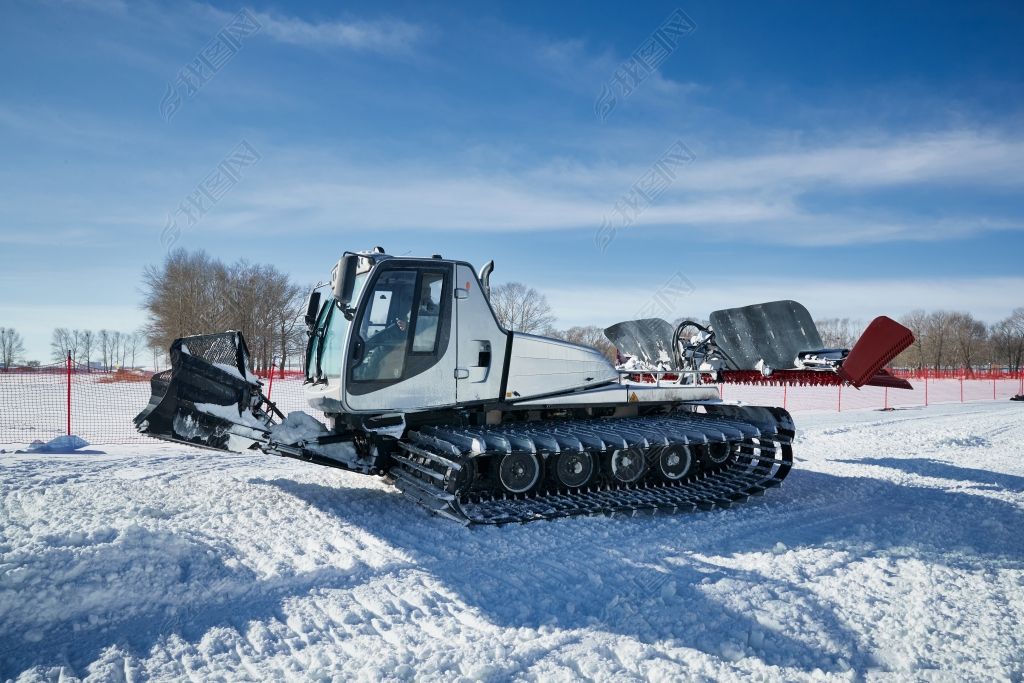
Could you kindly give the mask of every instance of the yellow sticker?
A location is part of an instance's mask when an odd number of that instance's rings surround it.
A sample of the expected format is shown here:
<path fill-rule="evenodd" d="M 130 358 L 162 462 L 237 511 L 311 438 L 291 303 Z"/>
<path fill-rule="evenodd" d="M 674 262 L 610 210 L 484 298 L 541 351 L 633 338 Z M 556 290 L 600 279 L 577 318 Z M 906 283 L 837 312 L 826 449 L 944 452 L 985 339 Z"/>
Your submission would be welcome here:
<path fill-rule="evenodd" d="M 634 392 L 632 392 L 629 397 L 628 401 L 631 402 L 638 402 L 639 400 L 637 394 Z"/>

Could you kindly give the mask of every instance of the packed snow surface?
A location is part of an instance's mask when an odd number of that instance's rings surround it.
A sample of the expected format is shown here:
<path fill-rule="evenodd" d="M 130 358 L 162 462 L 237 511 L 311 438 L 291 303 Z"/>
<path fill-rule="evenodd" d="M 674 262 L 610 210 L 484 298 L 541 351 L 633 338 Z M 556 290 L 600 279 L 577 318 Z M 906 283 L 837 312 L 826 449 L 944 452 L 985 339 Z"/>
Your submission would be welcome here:
<path fill-rule="evenodd" d="M 104 456 L 0 454 L 0 680 L 141 680 L 146 679 L 309 680 L 632 679 L 891 680 L 1021 679 L 1024 669 L 1024 418 L 1021 403 L 1002 403 L 800 417 L 796 467 L 781 489 L 732 510 L 652 518 L 584 518 L 497 528 L 467 528 L 429 515 L 378 479 L 262 455 L 219 454 L 166 445 L 112 447 Z"/>

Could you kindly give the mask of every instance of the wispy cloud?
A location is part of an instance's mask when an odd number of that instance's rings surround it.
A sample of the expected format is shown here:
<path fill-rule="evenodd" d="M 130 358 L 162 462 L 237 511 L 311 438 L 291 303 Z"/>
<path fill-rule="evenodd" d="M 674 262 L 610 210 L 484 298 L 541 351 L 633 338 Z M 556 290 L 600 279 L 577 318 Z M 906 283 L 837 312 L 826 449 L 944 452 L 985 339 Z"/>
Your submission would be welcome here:
<path fill-rule="evenodd" d="M 513 38 L 524 46 L 522 54 L 530 55 L 539 75 L 556 81 L 568 90 L 591 97 L 621 64 L 625 56 L 603 51 L 595 51 L 584 41 L 577 39 L 552 40 L 521 34 Z M 662 103 L 670 99 L 678 104 L 680 98 L 701 91 L 702 87 L 694 82 L 678 81 L 666 76 L 659 70 L 655 70 L 646 75 L 643 89 L 639 87 L 633 100 L 637 102 Z"/>
<path fill-rule="evenodd" d="M 699 163 L 694 164 L 673 183 L 673 191 L 694 190 L 706 192 L 769 190 L 789 193 L 824 186 L 855 188 L 889 187 L 934 182 L 975 183 L 1007 187 L 1024 185 L 1024 138 L 1000 132 L 965 129 L 928 133 L 893 135 L 839 133 L 834 143 L 801 144 L 788 141 L 786 151 L 774 151 L 763 144 L 758 149 L 752 144 L 748 153 L 717 155 L 713 149 L 698 149 Z M 581 187 L 602 186 L 615 176 L 621 184 L 644 170 L 642 165 L 596 165 L 560 160 L 537 168 L 531 172 L 536 178 Z"/>
<path fill-rule="evenodd" d="M 311 47 L 337 47 L 386 53 L 409 52 L 422 37 L 424 32 L 421 27 L 402 20 L 353 21 L 349 22 L 335 21 L 314 22 L 299 18 L 272 14 L 256 13 L 264 28 L 265 35 L 283 43 Z"/>
<path fill-rule="evenodd" d="M 943 196 L 969 186 L 1010 191 L 1024 182 L 1024 143 L 1015 138 L 977 132 L 952 132 L 946 134 L 810 148 L 788 153 L 765 153 L 708 160 L 707 154 L 681 171 L 675 183 L 625 233 L 657 227 L 677 227 L 711 240 L 732 239 L 811 246 L 901 240 L 932 240 L 966 236 L 987 231 L 1024 229 L 1024 216 L 953 207 L 936 214 L 869 201 L 832 204 L 812 201 L 818 193 L 840 190 L 851 192 L 908 187 L 941 187 L 934 204 L 942 208 Z M 220 217 L 220 229 L 253 229 L 249 219 L 271 227 L 300 211 L 308 230 L 330 229 L 340 224 L 369 229 L 462 230 L 501 232 L 560 229 L 597 229 L 605 212 L 644 167 L 637 165 L 614 166 L 562 160 L 515 172 L 496 167 L 469 172 L 454 166 L 396 160 L 383 166 L 365 167 L 344 159 L 323 159 L 316 165 L 297 151 L 277 150 L 274 164 L 233 203 L 237 212 Z"/>
<path fill-rule="evenodd" d="M 692 189 L 723 190 L 776 187 L 810 187 L 824 184 L 854 188 L 892 186 L 931 182 L 966 182 L 1016 186 L 1024 185 L 1024 140 L 995 133 L 969 130 L 957 130 L 939 133 L 897 137 L 866 136 L 864 140 L 849 140 L 839 144 L 777 153 L 761 154 L 709 162 L 682 179 L 681 185 Z"/>
<path fill-rule="evenodd" d="M 408 53 L 425 36 L 423 27 L 404 20 L 393 18 L 366 19 L 362 18 L 314 20 L 272 11 L 252 11 L 262 28 L 262 34 L 280 43 L 313 48 L 336 48 L 383 53 Z M 189 0 L 185 2 L 166 5 L 144 1 L 128 5 L 121 0 L 68 0 L 70 4 L 86 10 L 107 14 L 125 19 L 133 18 L 204 35 L 224 24 L 238 12 L 237 8 L 228 11 L 207 4 Z"/>

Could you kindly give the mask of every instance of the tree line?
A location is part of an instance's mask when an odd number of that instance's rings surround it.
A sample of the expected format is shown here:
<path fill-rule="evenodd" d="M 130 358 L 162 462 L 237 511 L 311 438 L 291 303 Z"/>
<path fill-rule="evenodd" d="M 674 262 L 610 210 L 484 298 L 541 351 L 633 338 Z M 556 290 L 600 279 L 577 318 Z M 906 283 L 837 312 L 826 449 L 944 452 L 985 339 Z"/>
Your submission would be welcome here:
<path fill-rule="evenodd" d="M 1005 368 L 1013 372 L 1021 370 L 1024 365 L 1024 307 L 1015 309 L 1007 318 L 989 326 L 965 311 L 932 311 L 914 310 L 899 320 L 914 333 L 915 343 L 896 359 L 894 365 L 919 369 L 947 370 L 964 368 L 975 369 L 992 367 Z"/>
<path fill-rule="evenodd" d="M 97 367 L 107 371 L 121 367 L 136 367 L 141 359 L 141 354 L 146 348 L 146 338 L 142 331 L 131 332 L 103 329 L 96 331 L 85 329 L 70 329 L 61 327 L 54 329 L 51 338 L 51 358 L 56 362 L 64 361 L 70 354 L 73 361 L 88 368 Z"/>
<path fill-rule="evenodd" d="M 890 364 L 894 367 L 920 370 L 1001 369 L 1016 372 L 1024 368 L 1024 307 L 1015 309 L 1008 317 L 994 324 L 987 324 L 965 311 L 934 311 L 914 310 L 899 318 L 899 322 L 911 330 L 915 338 L 914 343 Z M 825 346 L 829 348 L 851 348 L 866 327 L 863 321 L 840 318 L 815 320 Z"/>

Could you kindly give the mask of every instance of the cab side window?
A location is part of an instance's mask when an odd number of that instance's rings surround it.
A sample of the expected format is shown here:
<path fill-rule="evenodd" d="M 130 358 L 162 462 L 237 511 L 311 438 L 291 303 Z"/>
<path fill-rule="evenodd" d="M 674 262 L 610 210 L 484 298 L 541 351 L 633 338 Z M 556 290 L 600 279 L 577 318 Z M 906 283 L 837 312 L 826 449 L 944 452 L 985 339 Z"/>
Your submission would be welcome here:
<path fill-rule="evenodd" d="M 422 276 L 417 298 L 417 313 L 412 348 L 412 353 L 434 353 L 438 339 L 439 325 L 444 277 L 442 273 L 425 272 Z"/>

